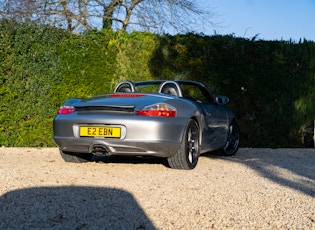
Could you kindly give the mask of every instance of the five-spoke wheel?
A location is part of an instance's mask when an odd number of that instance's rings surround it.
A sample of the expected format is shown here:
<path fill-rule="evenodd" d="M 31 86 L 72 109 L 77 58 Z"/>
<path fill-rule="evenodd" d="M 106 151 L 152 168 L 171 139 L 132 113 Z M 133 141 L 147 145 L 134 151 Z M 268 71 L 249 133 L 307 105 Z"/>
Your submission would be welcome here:
<path fill-rule="evenodd" d="M 169 166 L 172 168 L 181 169 L 193 169 L 196 165 L 197 164 L 200 153 L 199 134 L 199 128 L 197 122 L 193 120 L 189 120 L 185 130 L 180 149 L 172 156 L 168 158 L 167 158 Z"/>
<path fill-rule="evenodd" d="M 224 155 L 230 156 L 235 154 L 238 151 L 240 143 L 240 131 L 238 125 L 235 123 L 237 122 L 232 122 L 229 127 L 227 140 L 223 150 Z"/>

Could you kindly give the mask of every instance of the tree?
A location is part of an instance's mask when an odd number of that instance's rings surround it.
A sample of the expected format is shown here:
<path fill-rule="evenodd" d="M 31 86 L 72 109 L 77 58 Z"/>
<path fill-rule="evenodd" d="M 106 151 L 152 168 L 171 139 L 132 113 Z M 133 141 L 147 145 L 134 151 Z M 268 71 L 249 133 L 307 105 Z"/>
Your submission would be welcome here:
<path fill-rule="evenodd" d="M 0 15 L 4 18 L 9 19 L 13 19 L 20 22 L 24 22 L 29 20 L 36 21 L 40 19 L 40 17 L 37 13 L 41 11 L 40 7 L 42 6 L 42 1 L 38 0 L 2 0 L 0 3 Z"/>
<path fill-rule="evenodd" d="M 130 30 L 144 30 L 154 32 L 163 32 L 166 30 L 173 30 L 179 32 L 190 32 L 195 28 L 197 24 L 207 26 L 213 26 L 212 19 L 214 14 L 210 11 L 201 8 L 202 1 L 184 0 L 4 0 L 0 5 L 0 13 L 3 18 L 13 18 L 21 21 L 30 20 L 36 20 L 59 27 L 65 28 L 70 31 L 79 32 L 86 30 L 107 28 L 109 29 L 125 31 Z"/>

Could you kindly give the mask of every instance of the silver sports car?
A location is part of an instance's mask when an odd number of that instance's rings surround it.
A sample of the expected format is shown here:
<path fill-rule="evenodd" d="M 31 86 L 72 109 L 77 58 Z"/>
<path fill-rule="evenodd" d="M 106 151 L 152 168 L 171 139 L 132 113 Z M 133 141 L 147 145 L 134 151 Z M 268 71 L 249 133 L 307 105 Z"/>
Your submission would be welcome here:
<path fill-rule="evenodd" d="M 60 150 L 62 158 L 68 162 L 83 162 L 90 161 L 94 155 L 109 156 L 113 155 L 150 156 L 165 157 L 170 167 L 178 169 L 192 169 L 196 166 L 200 154 L 219 149 L 224 155 L 232 155 L 236 153 L 239 147 L 240 139 L 240 132 L 233 113 L 222 105 L 228 103 L 229 99 L 224 96 L 218 96 L 214 99 L 203 84 L 194 81 L 180 80 L 173 81 L 167 80 L 156 80 L 154 81 L 132 82 L 128 81 L 120 82 L 116 87 L 113 93 L 84 99 L 69 99 L 61 106 L 53 122 L 54 132 L 54 140 Z"/>

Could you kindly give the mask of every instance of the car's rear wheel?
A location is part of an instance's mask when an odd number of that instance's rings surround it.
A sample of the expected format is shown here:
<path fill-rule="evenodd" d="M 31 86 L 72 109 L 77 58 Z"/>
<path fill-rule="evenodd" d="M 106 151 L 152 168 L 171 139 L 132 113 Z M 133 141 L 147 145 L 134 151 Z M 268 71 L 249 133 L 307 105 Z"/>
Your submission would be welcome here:
<path fill-rule="evenodd" d="M 190 120 L 187 125 L 182 140 L 180 149 L 172 156 L 168 158 L 167 159 L 168 163 L 171 168 L 178 169 L 183 169 L 187 170 L 192 169 L 196 166 L 199 158 L 200 153 L 199 136 L 199 130 L 198 125 L 195 120 Z"/>
<path fill-rule="evenodd" d="M 61 156 L 65 162 L 79 163 L 83 163 L 88 162 L 92 160 L 93 156 L 92 154 L 85 154 L 73 153 L 65 152 L 61 150 L 60 151 Z"/>
<path fill-rule="evenodd" d="M 238 126 L 235 121 L 231 123 L 229 127 L 227 141 L 225 145 L 222 150 L 223 154 L 227 156 L 231 156 L 235 154 L 238 151 L 240 143 L 240 131 Z"/>

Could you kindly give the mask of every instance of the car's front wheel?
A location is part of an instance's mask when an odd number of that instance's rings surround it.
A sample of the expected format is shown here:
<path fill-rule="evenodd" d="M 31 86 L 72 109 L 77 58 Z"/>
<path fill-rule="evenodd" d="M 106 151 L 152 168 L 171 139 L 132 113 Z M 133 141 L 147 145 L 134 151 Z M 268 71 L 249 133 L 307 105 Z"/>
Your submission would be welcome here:
<path fill-rule="evenodd" d="M 65 152 L 61 150 L 60 149 L 60 154 L 64 161 L 66 162 L 79 163 L 83 163 L 88 162 L 92 160 L 93 156 L 92 154 L 78 154 Z"/>
<path fill-rule="evenodd" d="M 235 154 L 238 151 L 240 143 L 240 130 L 238 126 L 235 121 L 231 123 L 229 127 L 227 140 L 225 145 L 223 148 L 223 154 L 227 156 L 231 156 Z"/>
<path fill-rule="evenodd" d="M 186 170 L 193 169 L 197 164 L 200 153 L 199 136 L 199 130 L 197 122 L 193 120 L 189 120 L 188 125 L 187 123 L 186 129 L 183 136 L 180 149 L 172 156 L 168 158 L 167 159 L 168 163 L 171 168 L 178 169 L 184 169 Z"/>

